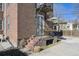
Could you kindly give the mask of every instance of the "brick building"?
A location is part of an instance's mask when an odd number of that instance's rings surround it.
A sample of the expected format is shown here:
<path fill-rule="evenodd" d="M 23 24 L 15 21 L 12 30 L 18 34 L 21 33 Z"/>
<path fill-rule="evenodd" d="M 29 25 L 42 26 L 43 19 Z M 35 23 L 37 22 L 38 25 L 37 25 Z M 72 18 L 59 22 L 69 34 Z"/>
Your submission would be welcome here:
<path fill-rule="evenodd" d="M 35 22 L 35 8 L 34 4 L 31 3 L 27 4 L 29 3 L 25 4 L 18 3 L 20 4 L 14 3 L 8 3 L 4 4 L 4 34 L 7 38 L 8 36 L 11 42 L 14 46 L 15 47 L 17 47 L 22 39 L 30 37 L 31 35 L 35 35 L 35 29 L 36 31 Z"/>

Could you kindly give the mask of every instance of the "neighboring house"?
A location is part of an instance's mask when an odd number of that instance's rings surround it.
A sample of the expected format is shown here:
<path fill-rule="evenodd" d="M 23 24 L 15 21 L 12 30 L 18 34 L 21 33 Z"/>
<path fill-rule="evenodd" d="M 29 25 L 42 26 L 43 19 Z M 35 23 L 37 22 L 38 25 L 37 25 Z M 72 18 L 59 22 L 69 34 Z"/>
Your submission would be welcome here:
<path fill-rule="evenodd" d="M 66 27 L 67 23 L 68 22 L 64 22 L 59 24 L 61 30 L 67 30 L 67 25 Z"/>
<path fill-rule="evenodd" d="M 77 26 L 77 30 L 79 31 L 79 23 Z"/>
<path fill-rule="evenodd" d="M 57 17 L 52 17 L 47 20 L 50 22 L 52 22 L 53 27 L 52 25 L 52 31 L 58 31 L 59 29 L 59 25 Z"/>
<path fill-rule="evenodd" d="M 75 24 L 71 22 L 67 22 L 63 20 L 59 20 L 57 17 L 54 17 L 50 18 L 47 20 L 53 23 L 52 28 L 51 32 L 52 31 L 58 31 L 62 30 L 63 31 L 63 35 L 66 36 L 79 36 L 79 30 L 78 32 L 79 28 L 79 24 L 77 24 L 79 23 Z"/>
<path fill-rule="evenodd" d="M 66 28 L 66 30 L 73 30 L 73 23 L 67 23 Z"/>
<path fill-rule="evenodd" d="M 62 29 L 61 27 L 61 30 L 63 30 L 64 35 L 69 36 L 79 36 L 79 23 L 69 22 L 65 22 L 67 23 L 61 24 Z"/>
<path fill-rule="evenodd" d="M 56 17 L 52 17 L 47 20 L 50 21 L 53 23 L 52 30 L 57 31 L 63 30 L 67 30 L 66 26 L 67 24 L 67 22 L 62 20 L 60 20 Z"/>
<path fill-rule="evenodd" d="M 72 23 L 74 23 L 73 26 L 74 30 L 75 30 L 79 31 L 79 21 L 75 22 Z"/>
<path fill-rule="evenodd" d="M 53 23 L 53 30 L 57 30 L 58 32 L 58 28 L 60 30 L 66 31 L 79 30 L 79 23 L 69 22 L 68 22 L 64 20 L 60 20 L 56 17 L 52 17 L 47 20 L 50 21 Z"/>
<path fill-rule="evenodd" d="M 75 30 L 79 30 L 79 24 L 78 23 L 76 24 L 73 22 L 67 22 L 66 26 L 65 24 L 66 29 L 64 30 L 72 30 L 70 31 Z"/>

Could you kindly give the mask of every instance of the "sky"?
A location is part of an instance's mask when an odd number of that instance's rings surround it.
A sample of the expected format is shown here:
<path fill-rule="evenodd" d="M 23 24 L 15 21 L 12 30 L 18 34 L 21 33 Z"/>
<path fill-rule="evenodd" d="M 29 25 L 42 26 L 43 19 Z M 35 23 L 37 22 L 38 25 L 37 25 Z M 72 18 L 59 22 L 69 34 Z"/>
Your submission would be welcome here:
<path fill-rule="evenodd" d="M 63 19 L 69 21 L 75 20 L 78 19 L 78 13 L 79 11 L 78 4 L 68 3 L 57 3 L 53 4 L 54 6 L 53 7 L 54 9 L 53 14 L 54 12 L 54 16 L 56 16 L 61 19 Z M 74 11 L 74 12 L 73 13 L 73 11 Z"/>

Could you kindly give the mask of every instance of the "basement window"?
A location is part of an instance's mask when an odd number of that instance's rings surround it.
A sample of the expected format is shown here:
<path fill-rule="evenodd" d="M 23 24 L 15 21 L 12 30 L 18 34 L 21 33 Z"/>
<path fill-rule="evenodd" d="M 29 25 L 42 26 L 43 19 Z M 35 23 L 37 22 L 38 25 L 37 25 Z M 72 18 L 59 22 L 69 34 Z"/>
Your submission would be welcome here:
<path fill-rule="evenodd" d="M 49 45 L 53 43 L 53 39 L 50 39 L 46 41 L 46 45 Z"/>

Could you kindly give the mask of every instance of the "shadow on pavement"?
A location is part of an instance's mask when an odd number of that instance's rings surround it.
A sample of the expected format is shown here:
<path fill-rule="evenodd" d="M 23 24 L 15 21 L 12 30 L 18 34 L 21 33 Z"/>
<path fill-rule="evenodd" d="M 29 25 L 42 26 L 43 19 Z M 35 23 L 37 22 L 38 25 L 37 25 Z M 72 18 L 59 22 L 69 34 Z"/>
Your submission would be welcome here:
<path fill-rule="evenodd" d="M 12 50 L 2 51 L 0 52 L 0 56 L 28 56 L 28 54 L 22 52 L 18 49 L 10 49 Z"/>
<path fill-rule="evenodd" d="M 59 39 L 64 40 L 66 40 L 68 38 L 60 37 L 59 38 Z"/>

